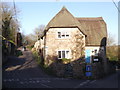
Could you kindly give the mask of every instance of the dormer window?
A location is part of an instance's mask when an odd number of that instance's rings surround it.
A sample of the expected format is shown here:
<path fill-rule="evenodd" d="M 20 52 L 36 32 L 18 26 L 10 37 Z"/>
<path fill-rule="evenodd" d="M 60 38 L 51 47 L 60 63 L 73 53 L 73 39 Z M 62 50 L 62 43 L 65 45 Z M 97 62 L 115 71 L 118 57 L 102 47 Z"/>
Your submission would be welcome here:
<path fill-rule="evenodd" d="M 69 33 L 67 32 L 58 32 L 58 38 L 68 38 L 69 37 Z"/>

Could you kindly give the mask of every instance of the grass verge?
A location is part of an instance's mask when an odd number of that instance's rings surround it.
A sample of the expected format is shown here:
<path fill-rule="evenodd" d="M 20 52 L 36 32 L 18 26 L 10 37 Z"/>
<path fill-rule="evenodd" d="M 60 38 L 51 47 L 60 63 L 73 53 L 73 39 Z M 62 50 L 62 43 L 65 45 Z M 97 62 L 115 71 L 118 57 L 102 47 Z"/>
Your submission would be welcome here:
<path fill-rule="evenodd" d="M 57 76 L 56 75 L 53 71 L 52 68 L 51 68 L 48 66 L 43 64 L 43 61 L 38 53 L 39 52 L 34 51 L 33 53 L 32 51 L 35 61 L 36 59 L 37 64 L 39 65 L 43 72 L 44 72 L 49 75 L 53 76 Z"/>

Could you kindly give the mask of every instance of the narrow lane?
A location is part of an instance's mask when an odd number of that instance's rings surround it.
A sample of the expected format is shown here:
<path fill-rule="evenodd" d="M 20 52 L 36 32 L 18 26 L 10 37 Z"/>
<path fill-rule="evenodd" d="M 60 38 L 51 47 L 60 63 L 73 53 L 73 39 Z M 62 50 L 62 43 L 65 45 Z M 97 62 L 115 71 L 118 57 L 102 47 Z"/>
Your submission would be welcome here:
<path fill-rule="evenodd" d="M 54 77 L 50 76 L 43 72 L 37 64 L 35 60 L 34 61 L 33 56 L 31 52 L 32 51 L 26 50 L 28 51 L 24 51 L 22 56 L 21 56 L 17 58 L 18 57 L 12 57 L 14 56 L 9 57 L 9 59 L 8 63 L 3 66 L 3 88 L 72 88 L 78 84 L 84 81 L 85 80 L 80 80 L 72 79 L 62 78 Z"/>
<path fill-rule="evenodd" d="M 87 84 L 81 87 L 84 88 L 118 88 L 119 87 L 118 83 L 119 85 L 118 80 L 118 72 L 120 72 L 120 71 L 117 71 L 117 72 L 109 76 L 105 77 L 101 79 L 95 80 L 93 80 Z"/>
<path fill-rule="evenodd" d="M 9 57 L 9 59 L 8 63 L 3 66 L 3 88 L 118 88 L 118 73 L 119 71 L 115 74 L 109 76 L 102 79 L 96 80 L 83 80 L 75 79 L 65 78 L 61 78 L 50 76 L 43 72 L 39 66 L 38 66 L 36 62 L 33 58 L 32 52 L 28 50 L 23 52 L 23 55 L 17 58 L 18 57 L 12 57 L 14 56 Z"/>
<path fill-rule="evenodd" d="M 8 63 L 6 63 L 3 67 L 3 89 L 5 86 L 5 88 L 9 87 L 13 88 L 14 87 L 19 87 L 23 88 L 25 87 L 29 87 L 28 82 L 32 83 L 34 83 L 34 81 L 32 82 L 32 79 L 35 78 L 49 78 L 52 76 L 49 76 L 43 72 L 37 64 L 37 62 L 33 59 L 33 55 L 32 55 L 31 51 L 28 50 L 23 52 L 22 51 L 23 55 L 17 58 L 18 57 L 12 57 L 14 56 L 9 57 Z M 35 85 L 41 87 L 45 87 L 41 85 L 42 86 L 38 85 Z M 29 86 L 34 88 L 34 86 L 32 85 Z M 26 82 L 28 83 L 25 83 Z"/>

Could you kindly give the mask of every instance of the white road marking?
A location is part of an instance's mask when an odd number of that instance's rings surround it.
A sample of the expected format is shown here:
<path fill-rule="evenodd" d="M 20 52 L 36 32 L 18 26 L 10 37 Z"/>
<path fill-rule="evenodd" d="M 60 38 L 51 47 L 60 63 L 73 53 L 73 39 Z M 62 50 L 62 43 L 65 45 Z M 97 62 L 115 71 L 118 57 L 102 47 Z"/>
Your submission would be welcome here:
<path fill-rule="evenodd" d="M 80 88 L 78 87 L 82 86 L 87 83 L 91 81 L 89 80 L 87 80 L 81 83 L 77 86 L 74 88 Z"/>
<path fill-rule="evenodd" d="M 7 80 L 11 82 L 11 79 L 9 79 Z"/>
<path fill-rule="evenodd" d="M 95 80 L 94 80 L 89 83 L 93 83 L 97 81 Z"/>
<path fill-rule="evenodd" d="M 29 83 L 32 83 L 32 81 L 29 81 Z"/>
<path fill-rule="evenodd" d="M 30 78 L 27 80 L 49 80 L 47 81 L 52 80 L 70 80 L 67 78 Z M 23 79 L 26 80 L 28 79 Z"/>
<path fill-rule="evenodd" d="M 46 83 L 47 82 L 51 82 L 48 80 L 41 80 L 41 82 Z"/>
<path fill-rule="evenodd" d="M 79 88 L 79 87 L 84 85 L 88 83 L 92 84 L 93 83 L 97 81 L 95 80 L 94 80 L 90 82 L 90 80 L 86 80 L 86 81 L 81 83 L 77 86 L 74 88 Z"/>
<path fill-rule="evenodd" d="M 46 84 L 39 83 L 42 85 L 48 88 L 53 88 L 53 87 L 45 85 Z"/>
<path fill-rule="evenodd" d="M 82 83 L 78 86 L 82 86 L 83 84 Z"/>
<path fill-rule="evenodd" d="M 24 83 L 27 83 L 28 84 L 28 83 L 50 83 L 51 81 L 48 80 L 44 80 L 42 79 L 42 80 L 33 80 L 33 79 L 32 80 L 31 79 L 23 79 L 23 80 L 21 80 L 21 81 L 19 79 L 4 79 L 3 82 L 15 82 L 16 81 L 22 84 Z M 20 82 L 19 81 L 20 81 Z"/>
<path fill-rule="evenodd" d="M 27 84 L 34 83 L 32 84 L 37 83 L 39 83 L 43 86 L 47 88 L 54 88 L 45 84 L 42 83 L 49 83 L 51 81 L 47 80 L 39 80 L 27 79 L 29 80 L 25 79 L 27 80 L 23 79 L 25 80 L 23 81 L 18 82 L 21 84 Z M 19 79 L 5 79 L 2 81 L 6 82 L 9 81 L 7 82 L 15 81 L 19 81 Z"/>
<path fill-rule="evenodd" d="M 16 81 L 19 81 L 19 79 L 16 79 Z"/>
<path fill-rule="evenodd" d="M 25 84 L 22 82 L 20 82 L 20 84 Z"/>
<path fill-rule="evenodd" d="M 38 83 L 39 83 L 39 81 L 35 81 Z"/>
<path fill-rule="evenodd" d="M 34 80 L 31 78 L 29 78 L 29 80 Z M 27 79 L 26 78 L 26 80 L 27 80 Z"/>
<path fill-rule="evenodd" d="M 4 79 L 3 81 L 5 82 L 10 81 L 10 82 L 13 81 L 19 81 L 19 79 Z"/>

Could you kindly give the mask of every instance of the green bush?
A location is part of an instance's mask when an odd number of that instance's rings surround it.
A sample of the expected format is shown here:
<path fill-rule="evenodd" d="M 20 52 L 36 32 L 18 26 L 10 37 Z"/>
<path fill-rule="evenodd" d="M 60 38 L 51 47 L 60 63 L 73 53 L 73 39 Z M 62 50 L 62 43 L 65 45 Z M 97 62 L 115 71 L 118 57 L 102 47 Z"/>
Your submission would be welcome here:
<path fill-rule="evenodd" d="M 52 68 L 51 68 L 47 65 L 45 65 L 43 64 L 40 56 L 39 56 L 38 52 L 34 51 L 33 53 L 34 59 L 35 59 L 37 63 L 44 72 L 50 75 L 54 75 L 55 77 L 55 74 Z"/>
<path fill-rule="evenodd" d="M 105 49 L 108 49 L 106 50 L 107 58 L 109 58 L 110 61 L 118 61 L 118 46 L 114 45 L 115 46 L 109 46 Z"/>
<path fill-rule="evenodd" d="M 64 58 L 62 58 L 62 61 L 65 62 L 70 62 L 70 59 Z"/>
<path fill-rule="evenodd" d="M 34 51 L 33 53 L 34 59 L 38 62 L 36 63 L 40 65 L 41 63 L 41 59 L 39 55 L 38 56 L 38 52 Z"/>
<path fill-rule="evenodd" d="M 35 46 L 33 45 L 28 45 L 27 48 L 29 48 L 30 50 Z"/>
<path fill-rule="evenodd" d="M 21 50 L 16 50 L 16 54 L 14 54 L 18 57 L 22 55 L 23 55 Z"/>

